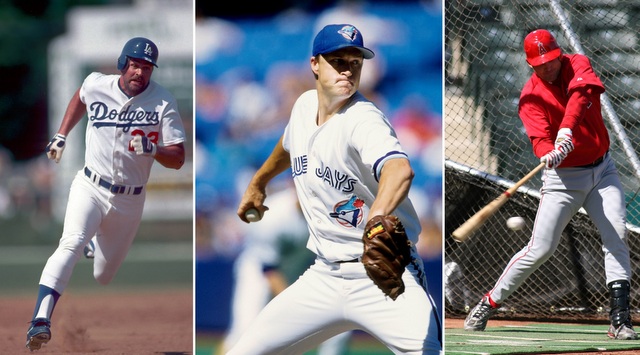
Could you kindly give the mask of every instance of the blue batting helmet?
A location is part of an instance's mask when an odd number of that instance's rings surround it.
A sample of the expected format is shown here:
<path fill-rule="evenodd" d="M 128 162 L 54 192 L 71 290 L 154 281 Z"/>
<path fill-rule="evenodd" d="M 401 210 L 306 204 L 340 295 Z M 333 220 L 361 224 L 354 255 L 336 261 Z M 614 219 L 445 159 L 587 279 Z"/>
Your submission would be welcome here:
<path fill-rule="evenodd" d="M 157 67 L 158 49 L 154 43 L 148 39 L 143 37 L 136 37 L 129 40 L 124 46 L 117 62 L 117 66 L 118 70 L 123 70 L 127 64 L 127 58 L 132 58 L 143 59 Z"/>

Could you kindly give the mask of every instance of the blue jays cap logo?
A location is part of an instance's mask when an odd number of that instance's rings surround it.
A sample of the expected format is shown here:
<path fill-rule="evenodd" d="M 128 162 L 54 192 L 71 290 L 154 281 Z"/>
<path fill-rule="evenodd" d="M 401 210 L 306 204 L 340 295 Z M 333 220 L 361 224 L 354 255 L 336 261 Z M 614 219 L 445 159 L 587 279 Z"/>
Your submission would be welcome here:
<path fill-rule="evenodd" d="M 358 33 L 357 29 L 354 26 L 348 25 L 343 27 L 337 32 L 340 34 L 345 38 L 353 42 L 356 38 Z"/>

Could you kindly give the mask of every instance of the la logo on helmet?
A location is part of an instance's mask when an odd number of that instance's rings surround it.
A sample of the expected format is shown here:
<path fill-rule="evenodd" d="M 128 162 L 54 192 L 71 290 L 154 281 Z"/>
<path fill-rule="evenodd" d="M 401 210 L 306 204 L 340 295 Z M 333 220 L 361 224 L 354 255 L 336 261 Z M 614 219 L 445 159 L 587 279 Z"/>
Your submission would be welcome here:
<path fill-rule="evenodd" d="M 144 52 L 145 54 L 151 56 L 153 53 L 153 49 L 149 43 L 145 43 L 145 47 Z"/>

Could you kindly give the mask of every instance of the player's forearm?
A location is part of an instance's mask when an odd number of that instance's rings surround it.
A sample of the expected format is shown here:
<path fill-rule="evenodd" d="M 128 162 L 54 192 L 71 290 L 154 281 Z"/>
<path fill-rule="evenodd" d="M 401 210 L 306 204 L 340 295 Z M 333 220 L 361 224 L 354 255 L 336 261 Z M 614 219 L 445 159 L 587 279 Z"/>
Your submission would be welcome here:
<path fill-rule="evenodd" d="M 245 215 L 248 210 L 255 207 L 261 215 L 269 208 L 263 205 L 266 198 L 266 188 L 268 184 L 273 178 L 286 170 L 291 165 L 290 161 L 289 154 L 282 146 L 282 139 L 281 137 L 273 151 L 267 159 L 254 175 L 248 185 L 243 195 L 238 208 L 237 214 L 243 221 L 248 222 Z"/>
<path fill-rule="evenodd" d="M 57 132 L 64 135 L 68 135 L 71 131 L 78 123 L 86 113 L 86 107 L 84 103 L 80 100 L 79 93 L 79 88 L 74 94 L 70 101 L 68 105 L 60 126 Z"/>
<path fill-rule="evenodd" d="M 154 156 L 155 160 L 166 168 L 179 169 L 184 165 L 185 159 L 185 150 L 184 145 L 182 143 L 178 144 L 164 147 L 158 145 L 157 148 L 156 155 Z"/>
<path fill-rule="evenodd" d="M 243 221 L 248 222 L 245 215 L 248 210 L 255 207 L 262 216 L 269 208 L 263 204 L 266 198 L 266 188 L 269 182 L 275 177 L 286 170 L 291 165 L 290 161 L 289 154 L 283 147 L 281 138 L 272 152 L 267 159 L 254 175 L 248 185 L 243 195 L 238 208 L 237 214 Z"/>
<path fill-rule="evenodd" d="M 590 104 L 592 90 L 588 87 L 582 87 L 574 90 L 567 103 L 564 116 L 559 128 L 567 128 L 574 130 L 583 118 L 586 111 Z"/>
<path fill-rule="evenodd" d="M 258 170 L 252 179 L 251 184 L 262 189 L 266 188 L 266 185 L 275 177 L 291 167 L 290 155 L 284 148 L 282 144 L 282 138 L 280 138 L 269 157 Z"/>
<path fill-rule="evenodd" d="M 414 175 L 414 171 L 411 167 L 408 159 L 400 158 L 387 161 L 382 170 L 377 195 L 369 211 L 369 218 L 378 215 L 387 215 L 392 213 L 403 200 L 407 198 Z"/>

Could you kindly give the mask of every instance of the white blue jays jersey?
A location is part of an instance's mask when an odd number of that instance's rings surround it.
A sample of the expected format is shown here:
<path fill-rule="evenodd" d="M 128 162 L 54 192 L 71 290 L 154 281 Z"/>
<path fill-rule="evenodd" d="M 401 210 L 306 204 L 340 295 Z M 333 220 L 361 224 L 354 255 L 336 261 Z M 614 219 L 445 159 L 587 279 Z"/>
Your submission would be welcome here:
<path fill-rule="evenodd" d="M 302 209 L 309 225 L 310 235 L 307 247 L 318 255 L 330 261 L 350 260 L 361 256 L 363 250 L 362 237 L 368 213 L 377 193 L 379 175 L 385 162 L 394 158 L 407 158 L 392 127 L 382 112 L 372 103 L 357 92 L 335 116 L 319 127 L 316 123 L 318 102 L 316 90 L 310 90 L 303 94 L 294 105 L 290 119 L 283 136 L 283 148 L 290 153 L 293 177 Z M 414 208 L 410 200 L 406 198 L 394 212 L 403 223 L 410 239 L 415 243 L 420 232 L 420 224 Z"/>
<path fill-rule="evenodd" d="M 149 156 L 139 156 L 128 146 L 134 135 L 144 135 L 159 146 L 178 144 L 185 141 L 184 127 L 178 111 L 176 100 L 170 92 L 152 80 L 146 89 L 137 96 L 129 97 L 118 86 L 119 75 L 110 75 L 94 72 L 87 76 L 80 89 L 79 95 L 81 100 L 86 106 L 88 118 L 86 133 L 85 162 L 93 171 L 114 182 L 129 185 L 143 185 L 148 181 L 154 158 Z"/>

